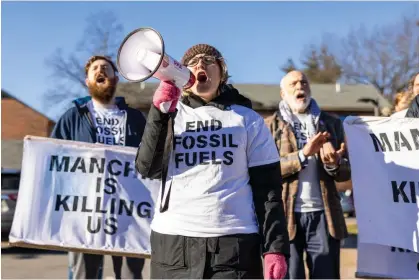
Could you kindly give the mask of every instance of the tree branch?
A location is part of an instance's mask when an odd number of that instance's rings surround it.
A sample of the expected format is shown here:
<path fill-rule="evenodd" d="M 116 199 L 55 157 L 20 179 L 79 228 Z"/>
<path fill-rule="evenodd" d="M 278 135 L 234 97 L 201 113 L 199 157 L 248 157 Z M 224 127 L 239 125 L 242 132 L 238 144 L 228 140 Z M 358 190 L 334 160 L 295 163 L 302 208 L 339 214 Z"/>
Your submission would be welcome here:
<path fill-rule="evenodd" d="M 115 62 L 116 58 L 116 51 L 119 47 L 121 41 L 123 29 L 122 24 L 118 23 L 116 16 L 110 11 L 101 11 L 90 15 L 86 20 L 86 26 L 83 35 L 76 45 L 74 51 L 66 55 L 59 47 L 45 62 L 47 66 L 51 71 L 51 76 L 52 86 L 44 95 L 46 107 L 48 110 L 61 101 L 68 104 L 71 100 L 86 94 L 86 88 L 85 80 L 84 65 L 89 57 L 93 55 L 106 55 L 111 57 Z"/>

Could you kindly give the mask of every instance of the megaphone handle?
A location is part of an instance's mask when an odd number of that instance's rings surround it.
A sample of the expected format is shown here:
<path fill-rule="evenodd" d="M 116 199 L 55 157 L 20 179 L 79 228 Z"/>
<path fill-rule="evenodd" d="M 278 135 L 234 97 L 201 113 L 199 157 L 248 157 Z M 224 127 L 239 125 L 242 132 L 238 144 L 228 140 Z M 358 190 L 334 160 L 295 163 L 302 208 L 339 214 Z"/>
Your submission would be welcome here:
<path fill-rule="evenodd" d="M 175 83 L 161 81 L 153 96 L 153 103 L 155 107 L 159 109 L 162 113 L 166 113 L 175 112 L 178 100 L 179 100 L 181 94 L 181 90 L 177 87 Z"/>

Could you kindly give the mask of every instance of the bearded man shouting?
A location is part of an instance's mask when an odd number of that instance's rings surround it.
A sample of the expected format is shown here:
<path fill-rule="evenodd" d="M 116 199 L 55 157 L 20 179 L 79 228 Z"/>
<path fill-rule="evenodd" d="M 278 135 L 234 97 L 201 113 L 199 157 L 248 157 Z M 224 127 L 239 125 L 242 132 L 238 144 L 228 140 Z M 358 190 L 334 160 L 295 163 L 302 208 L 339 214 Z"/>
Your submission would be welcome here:
<path fill-rule="evenodd" d="M 116 86 L 118 82 L 117 69 L 110 58 L 103 56 L 93 56 L 88 61 L 85 67 L 86 83 L 90 96 L 76 99 L 73 107 L 63 114 L 56 124 L 52 132 L 51 138 L 84 142 L 135 147 L 139 146 L 145 126 L 145 118 L 140 111 L 130 108 L 122 97 L 115 97 Z M 103 255 L 69 252 L 69 279 L 102 279 L 103 263 Z M 144 265 L 144 259 L 134 258 L 125 258 L 112 256 L 115 279 L 140 279 L 142 269 Z"/>

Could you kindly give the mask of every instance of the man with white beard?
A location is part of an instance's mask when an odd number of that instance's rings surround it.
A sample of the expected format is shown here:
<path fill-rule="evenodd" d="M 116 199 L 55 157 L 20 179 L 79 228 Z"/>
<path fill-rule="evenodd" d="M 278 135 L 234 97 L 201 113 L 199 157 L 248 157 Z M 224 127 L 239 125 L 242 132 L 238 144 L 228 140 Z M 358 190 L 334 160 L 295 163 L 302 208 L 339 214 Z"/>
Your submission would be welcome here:
<path fill-rule="evenodd" d="M 321 111 L 315 100 L 311 96 L 310 85 L 305 75 L 298 71 L 291 71 L 281 80 L 281 94 L 282 100 L 279 105 L 279 110 L 272 116 L 265 120 L 274 138 L 280 155 L 283 191 L 282 197 L 286 213 L 291 250 L 288 274 L 289 279 L 306 279 L 305 273 L 303 253 L 307 253 L 306 261 L 309 271 L 308 278 L 340 279 L 340 241 L 348 235 L 339 196 L 335 182 L 342 182 L 350 179 L 350 166 L 346 155 L 344 131 L 342 123 L 339 119 Z"/>

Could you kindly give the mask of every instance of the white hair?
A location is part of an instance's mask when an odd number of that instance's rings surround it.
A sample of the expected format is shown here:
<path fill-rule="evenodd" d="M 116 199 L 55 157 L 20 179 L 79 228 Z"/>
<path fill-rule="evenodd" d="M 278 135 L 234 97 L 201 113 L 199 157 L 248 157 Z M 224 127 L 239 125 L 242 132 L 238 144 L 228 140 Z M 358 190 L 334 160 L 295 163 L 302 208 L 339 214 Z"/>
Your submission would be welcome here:
<path fill-rule="evenodd" d="M 307 108 L 310 103 L 311 99 L 311 95 L 308 95 L 305 103 L 301 104 L 296 102 L 295 96 L 291 93 L 288 92 L 285 88 L 286 88 L 286 84 L 285 84 L 288 73 L 281 79 L 280 84 L 280 88 L 283 95 L 282 96 L 283 101 L 285 101 L 291 108 L 293 110 L 300 112 L 302 112 L 307 109 Z"/>
<path fill-rule="evenodd" d="M 286 78 L 289 74 L 289 73 L 293 72 L 297 72 L 301 73 L 308 81 L 306 74 L 305 76 L 305 73 L 302 72 L 297 70 L 294 70 L 289 72 L 283 76 L 280 82 L 280 87 L 283 91 L 286 86 L 285 83 Z"/>
<path fill-rule="evenodd" d="M 287 75 L 286 75 L 281 79 L 280 84 L 281 91 L 282 90 L 286 89 L 285 88 L 285 79 Z"/>

